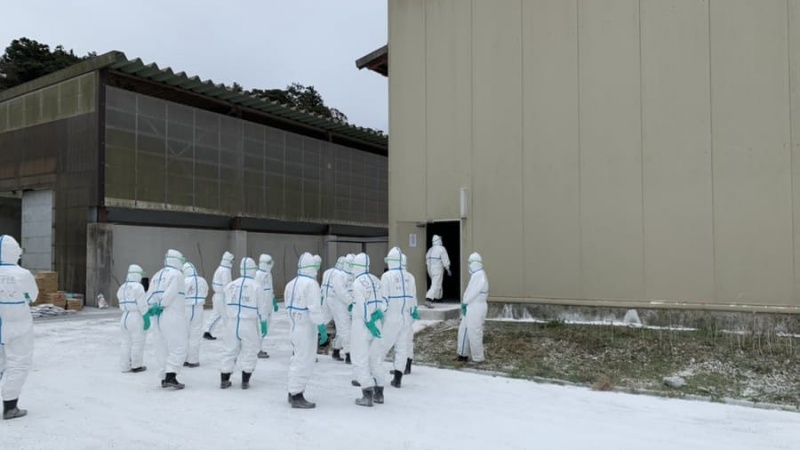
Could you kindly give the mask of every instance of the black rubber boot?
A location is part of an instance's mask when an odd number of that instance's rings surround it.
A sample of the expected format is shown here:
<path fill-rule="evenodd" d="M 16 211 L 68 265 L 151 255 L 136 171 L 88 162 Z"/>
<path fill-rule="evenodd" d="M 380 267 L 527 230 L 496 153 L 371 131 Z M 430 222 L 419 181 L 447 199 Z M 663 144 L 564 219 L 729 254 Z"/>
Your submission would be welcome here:
<path fill-rule="evenodd" d="M 411 358 L 408 358 L 406 364 L 404 372 L 405 375 L 411 374 L 411 370 L 412 360 Z"/>
<path fill-rule="evenodd" d="M 217 338 L 210 334 L 212 333 L 209 332 L 204 332 L 203 337 L 204 339 L 211 340 L 216 340 Z"/>
<path fill-rule="evenodd" d="M 301 409 L 312 409 L 316 407 L 315 403 L 309 402 L 305 399 L 302 392 L 297 394 L 291 395 L 291 407 Z"/>
<path fill-rule="evenodd" d="M 195 368 L 200 366 L 199 361 L 198 363 L 194 363 L 184 362 L 183 366 L 186 367 L 191 368 Z"/>
<path fill-rule="evenodd" d="M 356 387 L 360 387 L 361 386 L 359 381 L 355 380 L 351 380 L 351 385 Z"/>
<path fill-rule="evenodd" d="M 396 370 L 393 373 L 394 377 L 392 381 L 390 382 L 391 386 L 398 388 L 402 387 L 401 386 L 401 382 L 403 375 L 402 371 Z"/>
<path fill-rule="evenodd" d="M 260 352 L 259 350 L 257 357 L 261 359 L 266 359 L 270 357 L 270 356 L 268 353 L 268 352 L 261 350 Z"/>
<path fill-rule="evenodd" d="M 20 409 L 17 407 L 18 399 L 3 401 L 3 420 L 9 420 L 22 417 L 26 415 L 27 411 L 23 409 Z"/>
<path fill-rule="evenodd" d="M 139 366 L 141 367 L 133 368 L 130 371 L 130 372 L 135 373 L 137 373 L 145 371 L 148 368 L 145 366 Z"/>
<path fill-rule="evenodd" d="M 352 364 L 351 359 L 350 353 L 346 353 L 345 356 L 345 363 L 348 364 Z"/>
<path fill-rule="evenodd" d="M 468 357 L 467 356 L 463 356 L 459 355 L 454 361 L 459 362 L 466 362 L 468 361 Z"/>
<path fill-rule="evenodd" d="M 231 374 L 232 373 L 221 373 L 221 378 L 220 387 L 221 389 L 225 389 L 229 388 L 232 384 L 230 380 Z"/>
<path fill-rule="evenodd" d="M 382 386 L 376 386 L 375 388 L 374 386 L 374 391 L 373 398 L 375 403 L 379 404 L 383 404 L 384 402 L 384 387 Z"/>
<path fill-rule="evenodd" d="M 334 349 L 332 352 L 332 358 L 335 360 L 339 361 L 343 361 L 344 360 L 340 355 L 340 349 Z"/>
<path fill-rule="evenodd" d="M 247 372 L 243 371 L 242 374 L 242 383 L 241 388 L 244 389 L 248 389 L 249 387 L 249 383 L 252 372 Z"/>
<path fill-rule="evenodd" d="M 176 377 L 176 373 L 172 372 L 166 374 L 165 378 L 162 382 L 162 388 L 168 389 L 179 390 L 185 388 L 185 385 L 179 382 Z"/>
<path fill-rule="evenodd" d="M 364 406 L 371 407 L 373 406 L 373 388 L 369 388 L 365 389 L 362 389 L 362 398 L 355 400 L 355 403 L 360 406 Z"/>

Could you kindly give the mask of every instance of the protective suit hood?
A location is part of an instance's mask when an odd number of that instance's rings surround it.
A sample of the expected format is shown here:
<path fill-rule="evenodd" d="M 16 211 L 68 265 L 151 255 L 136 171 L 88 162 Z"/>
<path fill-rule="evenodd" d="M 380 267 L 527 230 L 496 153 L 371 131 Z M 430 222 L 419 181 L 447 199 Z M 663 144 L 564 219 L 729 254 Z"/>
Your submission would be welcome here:
<path fill-rule="evenodd" d="M 474 273 L 482 269 L 483 269 L 482 258 L 480 254 L 476 252 L 470 254 L 468 261 L 470 273 Z"/>
<path fill-rule="evenodd" d="M 402 254 L 401 257 L 401 268 L 404 270 L 406 270 L 407 266 L 407 259 L 405 254 Z"/>
<path fill-rule="evenodd" d="M 369 273 L 369 256 L 364 253 L 360 253 L 355 256 L 352 264 L 353 268 L 353 274 L 356 276 Z"/>
<path fill-rule="evenodd" d="M 352 267 L 355 256 L 354 254 L 347 254 L 345 257 L 345 261 L 343 269 L 348 275 L 352 275 L 353 273 L 353 269 Z"/>
<path fill-rule="evenodd" d="M 164 266 L 173 268 L 177 270 L 181 270 L 183 265 L 186 261 L 181 252 L 173 249 L 169 249 L 165 255 Z"/>
<path fill-rule="evenodd" d="M 258 266 L 261 271 L 267 272 L 271 272 L 273 265 L 273 258 L 268 254 L 260 254 Z"/>
<path fill-rule="evenodd" d="M 22 249 L 16 239 L 9 235 L 2 235 L 0 238 L 0 264 L 7 265 L 17 265 L 18 262 L 22 254 Z"/>
<path fill-rule="evenodd" d="M 344 270 L 344 267 L 346 259 L 344 256 L 340 256 L 337 260 L 337 261 L 334 267 L 335 269 Z"/>
<path fill-rule="evenodd" d="M 387 265 L 389 270 L 395 270 L 401 268 L 402 258 L 402 253 L 398 247 L 393 247 L 388 253 L 386 258 L 384 260 Z"/>
<path fill-rule="evenodd" d="M 197 276 L 197 272 L 195 267 L 192 263 L 188 262 L 186 262 L 183 266 L 183 273 L 185 277 Z"/>
<path fill-rule="evenodd" d="M 311 277 L 316 278 L 319 268 L 319 261 L 317 261 L 317 257 L 313 256 L 309 253 L 305 251 L 300 257 L 298 261 L 298 275 L 302 275 Z"/>
<path fill-rule="evenodd" d="M 127 275 L 125 280 L 129 282 L 141 283 L 142 278 L 145 274 L 144 270 L 138 265 L 134 264 L 131 264 L 128 269 Z"/>
<path fill-rule="evenodd" d="M 440 236 L 436 235 L 434 235 L 432 239 L 432 245 L 442 245 L 442 239 Z"/>
<path fill-rule="evenodd" d="M 256 272 L 258 267 L 253 259 L 249 257 L 246 257 L 241 260 L 240 265 L 240 272 L 241 276 L 246 277 L 253 278 Z"/>
<path fill-rule="evenodd" d="M 225 251 L 220 262 L 220 266 L 228 268 L 232 268 L 233 267 L 234 259 L 234 255 L 227 251 Z"/>

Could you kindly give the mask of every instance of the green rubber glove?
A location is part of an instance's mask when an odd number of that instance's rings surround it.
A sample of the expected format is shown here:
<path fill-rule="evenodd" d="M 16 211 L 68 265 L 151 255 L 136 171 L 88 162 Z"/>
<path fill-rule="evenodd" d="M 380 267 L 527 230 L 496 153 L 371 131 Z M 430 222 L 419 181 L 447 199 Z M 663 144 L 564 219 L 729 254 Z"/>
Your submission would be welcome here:
<path fill-rule="evenodd" d="M 411 313 L 411 317 L 416 320 L 419 320 L 420 318 L 416 305 L 413 309 L 412 309 Z"/>
<path fill-rule="evenodd" d="M 154 304 L 149 307 L 147 314 L 151 316 L 159 316 L 163 311 L 163 307 L 157 304 Z"/>
<path fill-rule="evenodd" d="M 144 325 L 143 329 L 146 330 L 148 330 L 151 326 L 150 316 L 149 312 L 143 315 Z"/>
<path fill-rule="evenodd" d="M 461 306 L 461 311 L 463 316 L 466 316 L 467 310 L 467 304 L 462 303 Z"/>
<path fill-rule="evenodd" d="M 273 311 L 278 313 L 279 309 L 277 298 L 273 297 L 273 302 L 272 300 L 273 306 Z"/>
<path fill-rule="evenodd" d="M 376 310 L 372 313 L 371 318 L 373 323 L 374 322 L 378 320 L 382 320 L 384 316 L 383 317 L 383 312 L 380 310 Z"/>
<path fill-rule="evenodd" d="M 374 320 L 368 322 L 366 322 L 366 325 L 373 337 L 381 339 L 381 335 L 380 332 L 375 324 Z"/>
<path fill-rule="evenodd" d="M 352 312 L 352 311 L 354 304 L 355 303 L 350 303 L 347 308 L 348 312 Z"/>
<path fill-rule="evenodd" d="M 319 341 L 319 345 L 322 346 L 326 344 L 328 340 L 328 336 L 327 331 L 324 324 L 320 324 L 319 326 L 318 324 L 318 331 L 320 335 Z"/>
<path fill-rule="evenodd" d="M 268 332 L 268 328 L 267 323 L 266 321 L 262 321 L 260 322 L 261 328 L 261 336 L 262 338 L 266 336 Z"/>

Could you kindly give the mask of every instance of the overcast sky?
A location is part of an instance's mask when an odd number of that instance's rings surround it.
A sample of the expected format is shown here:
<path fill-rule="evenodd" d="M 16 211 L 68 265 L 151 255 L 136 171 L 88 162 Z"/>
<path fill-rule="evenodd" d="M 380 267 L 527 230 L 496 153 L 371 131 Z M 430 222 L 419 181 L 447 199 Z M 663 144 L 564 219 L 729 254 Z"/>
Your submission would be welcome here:
<path fill-rule="evenodd" d="M 238 82 L 246 88 L 282 88 L 293 82 L 315 86 L 327 104 L 344 112 L 351 123 L 388 131 L 387 78 L 370 71 L 356 69 L 355 60 L 385 44 L 387 40 L 386 0 L 380 0 L 29 0 L 4 2 L 0 14 L 0 46 L 4 49 L 14 38 L 27 37 L 54 47 L 59 44 L 81 55 L 93 50 L 99 54 L 112 50 L 123 51 L 129 59 L 138 57 L 147 63 L 155 62 L 161 67 L 170 66 L 176 71 L 227 84 Z"/>

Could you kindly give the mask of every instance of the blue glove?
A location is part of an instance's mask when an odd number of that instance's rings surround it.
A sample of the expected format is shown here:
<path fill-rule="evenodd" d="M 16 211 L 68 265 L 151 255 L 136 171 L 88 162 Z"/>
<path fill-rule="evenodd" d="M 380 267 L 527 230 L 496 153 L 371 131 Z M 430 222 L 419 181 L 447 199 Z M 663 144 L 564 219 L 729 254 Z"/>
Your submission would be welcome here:
<path fill-rule="evenodd" d="M 461 308 L 462 316 L 466 316 L 467 310 L 467 304 L 462 303 L 461 306 Z"/>
<path fill-rule="evenodd" d="M 446 271 L 448 275 L 448 276 L 452 276 L 451 270 L 448 268 L 447 267 Z"/>
<path fill-rule="evenodd" d="M 326 344 L 328 340 L 328 336 L 327 331 L 324 324 L 320 324 L 319 326 L 318 324 L 318 331 L 320 335 L 319 341 L 319 345 L 322 346 Z"/>
<path fill-rule="evenodd" d="M 381 339 L 381 335 L 380 332 L 375 324 L 375 320 L 370 320 L 372 321 L 366 322 L 366 325 L 373 337 Z"/>
<path fill-rule="evenodd" d="M 266 321 L 262 321 L 260 322 L 261 328 L 261 336 L 262 338 L 266 336 L 268 332 L 268 328 L 267 323 Z"/>
<path fill-rule="evenodd" d="M 149 312 L 143 315 L 144 325 L 143 329 L 146 330 L 147 330 L 151 327 L 150 314 Z"/>
<path fill-rule="evenodd" d="M 273 311 L 278 313 L 279 309 L 277 298 L 274 297 L 273 300 Z"/>
<path fill-rule="evenodd" d="M 412 310 L 411 313 L 411 317 L 416 320 L 419 320 L 420 318 L 417 309 L 416 305 Z"/>
<path fill-rule="evenodd" d="M 354 304 L 355 303 L 350 303 L 347 308 L 348 312 L 352 312 L 352 311 Z"/>

